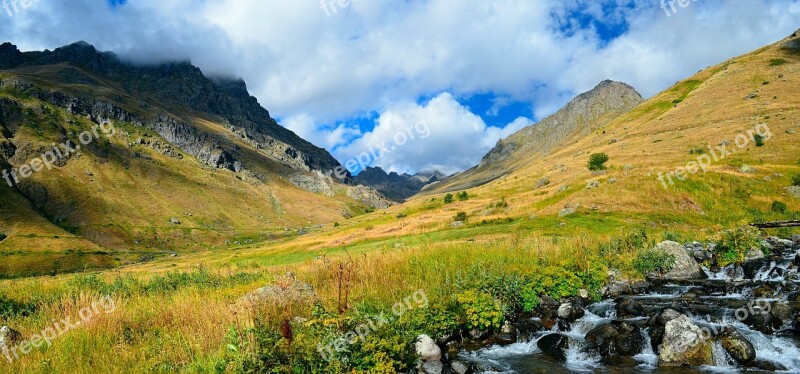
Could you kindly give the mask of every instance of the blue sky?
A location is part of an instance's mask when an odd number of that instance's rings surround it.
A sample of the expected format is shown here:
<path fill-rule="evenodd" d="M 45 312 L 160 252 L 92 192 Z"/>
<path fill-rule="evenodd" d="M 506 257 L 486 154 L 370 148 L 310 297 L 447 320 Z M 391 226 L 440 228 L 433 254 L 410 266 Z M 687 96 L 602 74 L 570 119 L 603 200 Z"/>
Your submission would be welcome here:
<path fill-rule="evenodd" d="M 0 39 L 13 42 L 25 50 L 52 49 L 81 39 L 135 62 L 148 63 L 189 59 L 207 74 L 242 77 L 253 95 L 285 126 L 330 152 L 344 164 L 379 143 L 392 139 L 420 124 L 430 129 L 430 135 L 394 147 L 392 152 L 370 161 L 370 165 L 403 173 L 436 169 L 449 173 L 472 167 L 500 139 L 553 113 L 576 95 L 590 89 L 605 78 L 629 83 L 647 98 L 703 68 L 782 39 L 800 27 L 800 0 L 700 0 L 661 9 L 661 0 L 407 0 L 358 0 L 341 7 L 334 0 L 75 0 L 68 2 L 41 0 L 0 23 Z"/>

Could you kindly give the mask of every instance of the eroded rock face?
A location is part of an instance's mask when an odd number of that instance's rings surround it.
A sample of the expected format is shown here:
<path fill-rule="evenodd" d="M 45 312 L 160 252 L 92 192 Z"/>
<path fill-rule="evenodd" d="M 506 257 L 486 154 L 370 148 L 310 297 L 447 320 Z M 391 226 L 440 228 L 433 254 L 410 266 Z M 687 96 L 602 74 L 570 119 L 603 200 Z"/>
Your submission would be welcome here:
<path fill-rule="evenodd" d="M 347 191 L 347 196 L 355 200 L 377 209 L 385 209 L 395 204 L 384 197 L 376 190 L 372 188 L 364 186 L 350 186 Z"/>
<path fill-rule="evenodd" d="M 299 173 L 289 177 L 289 182 L 298 187 L 304 190 L 314 193 L 322 194 L 330 197 L 336 195 L 331 186 L 333 184 L 331 179 L 322 175 L 319 173 L 305 174 L 307 173 Z"/>
<path fill-rule="evenodd" d="M 707 278 L 700 265 L 689 255 L 681 244 L 670 241 L 666 241 L 656 245 L 653 250 L 664 252 L 674 256 L 675 260 L 675 264 L 672 270 L 663 275 L 662 279 L 671 280 L 702 279 Z M 649 276 L 653 278 L 659 278 L 658 274 L 650 274 Z"/>
<path fill-rule="evenodd" d="M 663 341 L 659 350 L 659 366 L 668 367 L 680 367 L 685 365 L 692 366 L 713 365 L 713 360 L 712 345 L 707 333 L 694 323 L 684 314 L 666 323 L 664 332 Z"/>

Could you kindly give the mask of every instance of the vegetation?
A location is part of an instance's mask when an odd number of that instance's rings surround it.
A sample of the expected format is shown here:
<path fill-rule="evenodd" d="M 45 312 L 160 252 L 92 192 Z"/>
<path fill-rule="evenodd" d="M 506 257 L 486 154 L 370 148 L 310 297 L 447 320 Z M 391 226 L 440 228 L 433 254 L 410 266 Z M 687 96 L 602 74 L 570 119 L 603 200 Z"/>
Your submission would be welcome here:
<path fill-rule="evenodd" d="M 453 220 L 456 221 L 466 222 L 468 218 L 467 214 L 466 212 L 460 211 L 455 215 Z"/>
<path fill-rule="evenodd" d="M 444 198 L 444 202 L 445 204 L 449 204 L 454 202 L 454 197 L 451 193 L 447 193 Z"/>
<path fill-rule="evenodd" d="M 784 64 L 788 62 L 784 59 L 778 58 L 776 59 L 774 59 L 770 60 L 769 65 L 770 66 L 779 66 Z"/>
<path fill-rule="evenodd" d="M 743 263 L 748 253 L 752 250 L 764 250 L 761 244 L 760 238 L 761 234 L 758 229 L 750 226 L 747 226 L 732 230 L 727 230 L 722 233 L 722 237 L 715 248 L 718 265 L 722 266 L 726 266 L 733 263 Z"/>
<path fill-rule="evenodd" d="M 771 208 L 772 212 L 784 214 L 788 212 L 788 208 L 787 204 L 784 203 L 779 201 L 773 201 Z"/>
<path fill-rule="evenodd" d="M 759 134 L 755 134 L 754 137 L 754 141 L 756 146 L 759 147 L 763 147 L 765 144 L 765 137 Z"/>
<path fill-rule="evenodd" d="M 605 164 L 609 161 L 609 157 L 606 153 L 595 153 L 590 156 L 590 159 L 588 165 L 588 169 L 592 171 L 596 171 L 605 170 L 606 168 Z"/>
<path fill-rule="evenodd" d="M 643 276 L 647 275 L 654 272 L 662 276 L 672 270 L 676 261 L 675 256 L 665 252 L 651 249 L 646 251 L 640 252 L 635 259 L 633 263 L 633 266 L 636 271 Z"/>
<path fill-rule="evenodd" d="M 465 201 L 469 200 L 469 194 L 465 191 L 463 191 L 457 194 L 457 199 L 460 201 Z"/>
<path fill-rule="evenodd" d="M 800 187 L 800 174 L 797 174 L 792 177 L 792 186 L 796 186 Z"/>

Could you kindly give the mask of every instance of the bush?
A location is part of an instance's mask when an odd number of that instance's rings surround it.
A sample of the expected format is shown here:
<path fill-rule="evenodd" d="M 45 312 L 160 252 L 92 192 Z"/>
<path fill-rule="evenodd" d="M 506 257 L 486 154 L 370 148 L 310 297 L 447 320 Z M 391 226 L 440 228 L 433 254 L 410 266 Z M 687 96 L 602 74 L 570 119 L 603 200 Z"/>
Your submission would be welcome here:
<path fill-rule="evenodd" d="M 403 212 L 399 213 L 396 217 L 398 219 L 406 218 L 407 216 L 407 214 Z"/>
<path fill-rule="evenodd" d="M 796 174 L 798 175 L 794 175 L 792 179 L 792 186 L 795 186 L 800 187 L 800 174 Z"/>
<path fill-rule="evenodd" d="M 469 196 L 467 192 L 464 191 L 457 194 L 457 199 L 460 201 L 467 201 L 469 198 Z"/>
<path fill-rule="evenodd" d="M 454 202 L 454 197 L 452 194 L 448 193 L 444 198 L 444 202 L 445 204 L 449 204 Z"/>
<path fill-rule="evenodd" d="M 784 203 L 779 201 L 773 201 L 771 208 L 771 211 L 777 213 L 785 214 L 788 210 L 788 206 Z"/>
<path fill-rule="evenodd" d="M 634 269 L 642 275 L 645 276 L 650 273 L 656 272 L 660 275 L 667 273 L 673 269 L 676 260 L 674 256 L 665 252 L 654 250 L 649 250 L 640 252 L 634 260 L 633 265 Z"/>
<path fill-rule="evenodd" d="M 462 321 L 462 324 L 468 329 L 472 329 L 487 330 L 500 328 L 505 320 L 505 316 L 503 312 L 501 303 L 490 295 L 486 293 L 470 290 L 457 294 L 455 297 L 459 311 L 459 317 Z"/>
<path fill-rule="evenodd" d="M 763 247 L 760 240 L 761 233 L 757 228 L 748 226 L 732 230 L 727 230 L 722 233 L 722 238 L 717 244 L 715 249 L 718 265 L 723 267 L 733 263 L 742 263 L 749 251 L 755 248 L 764 251 Z"/>
<path fill-rule="evenodd" d="M 606 169 L 605 163 L 609 161 L 609 156 L 604 153 L 596 153 L 591 155 L 588 165 L 589 170 L 594 171 L 598 171 Z"/>
<path fill-rule="evenodd" d="M 499 208 L 504 209 L 509 207 L 509 205 L 506 201 L 505 198 L 502 198 L 501 200 L 491 205 L 490 207 L 495 208 Z"/>
<path fill-rule="evenodd" d="M 777 59 L 771 59 L 769 65 L 772 66 L 779 66 L 785 64 L 787 61 L 785 59 L 781 59 L 779 58 Z"/>
<path fill-rule="evenodd" d="M 454 221 L 457 221 L 466 222 L 468 218 L 467 213 L 462 211 L 463 212 L 458 212 L 454 217 Z"/>
<path fill-rule="evenodd" d="M 759 147 L 763 147 L 765 144 L 764 140 L 765 140 L 764 136 L 757 134 L 755 134 L 754 137 L 754 141 L 756 146 Z"/>
<path fill-rule="evenodd" d="M 3 233 L 0 233 L 0 241 L 2 241 L 6 239 L 7 237 L 7 235 Z"/>

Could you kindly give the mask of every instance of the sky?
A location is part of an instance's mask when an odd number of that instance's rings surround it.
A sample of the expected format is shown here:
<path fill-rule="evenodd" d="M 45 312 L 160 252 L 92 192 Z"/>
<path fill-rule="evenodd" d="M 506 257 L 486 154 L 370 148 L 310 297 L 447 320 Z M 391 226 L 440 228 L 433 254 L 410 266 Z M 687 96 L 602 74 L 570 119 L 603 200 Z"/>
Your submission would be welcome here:
<path fill-rule="evenodd" d="M 137 63 L 155 63 L 172 60 L 190 60 L 210 76 L 242 77 L 255 97 L 281 124 L 311 142 L 330 151 L 343 165 L 355 159 L 354 173 L 369 164 L 390 171 L 413 173 L 436 170 L 449 174 L 475 166 L 497 141 L 552 114 L 574 97 L 608 78 L 633 85 L 645 97 L 650 97 L 699 70 L 782 39 L 800 27 L 800 0 L 680 0 L 639 0 L 146 0 L 31 0 L 26 8 L 21 0 L 0 0 L 0 30 L 0 40 L 14 43 L 24 50 L 52 49 L 81 40 Z"/>

